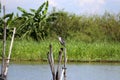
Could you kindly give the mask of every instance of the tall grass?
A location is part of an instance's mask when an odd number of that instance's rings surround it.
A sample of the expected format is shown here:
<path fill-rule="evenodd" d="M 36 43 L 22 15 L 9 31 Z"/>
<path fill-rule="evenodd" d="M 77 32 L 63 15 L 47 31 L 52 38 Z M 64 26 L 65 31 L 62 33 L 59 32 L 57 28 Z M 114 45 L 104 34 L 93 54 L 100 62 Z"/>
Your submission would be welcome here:
<path fill-rule="evenodd" d="M 13 52 L 13 56 L 12 56 L 16 61 L 16 59 L 25 60 L 41 60 L 45 59 L 46 61 L 47 56 L 46 58 L 47 54 L 48 50 L 49 50 L 49 46 L 50 42 L 48 41 L 35 42 L 33 41 L 17 41 L 14 43 Z M 52 44 L 54 44 L 53 42 Z"/>
<path fill-rule="evenodd" d="M 95 60 L 120 60 L 120 53 L 119 55 L 120 51 L 119 49 L 120 47 L 120 43 L 114 43 L 102 42 L 96 43 L 98 42 L 92 43 L 78 42 L 72 42 L 74 43 L 69 43 L 68 46 L 68 57 L 69 59 L 78 60 L 86 60 L 90 61 Z"/>
<path fill-rule="evenodd" d="M 71 40 L 67 40 L 66 42 L 67 54 L 68 60 L 80 61 L 84 61 L 88 60 L 86 61 L 99 60 L 120 60 L 120 43 L 115 42 L 117 43 L 112 42 L 108 43 L 109 42 L 100 42 L 88 43 L 80 41 Z M 25 40 L 21 41 L 15 41 L 13 47 L 12 54 L 11 58 L 15 60 L 47 60 L 47 53 L 49 50 L 49 44 L 51 43 L 53 46 L 53 52 L 55 60 L 59 59 L 58 58 L 58 52 L 61 46 L 57 40 L 46 40 L 38 42 L 32 41 L 32 40 L 30 41 Z M 7 41 L 8 45 L 7 44 L 7 49 L 6 53 L 8 53 L 8 48 L 10 41 Z M 2 46 L 2 41 L 1 43 L 0 41 L 0 46 Z M 0 51 L 2 51 L 2 47 L 0 49 L 1 49 Z"/>

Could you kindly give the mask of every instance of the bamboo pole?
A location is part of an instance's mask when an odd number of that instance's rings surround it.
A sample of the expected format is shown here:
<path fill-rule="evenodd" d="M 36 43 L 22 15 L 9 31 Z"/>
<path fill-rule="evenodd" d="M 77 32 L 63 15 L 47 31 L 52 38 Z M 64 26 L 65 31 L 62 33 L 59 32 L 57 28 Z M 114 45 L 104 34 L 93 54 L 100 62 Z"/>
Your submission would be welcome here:
<path fill-rule="evenodd" d="M 15 34 L 16 28 L 14 28 L 12 37 L 10 46 L 9 51 L 8 57 L 6 63 L 5 70 L 4 71 L 4 75 L 7 76 L 8 69 L 10 60 L 11 53 L 13 45 L 14 38 Z"/>
<path fill-rule="evenodd" d="M 6 23 L 4 18 L 4 31 L 3 35 L 4 33 L 3 38 L 3 46 L 2 59 L 1 72 L 1 77 L 4 77 L 4 73 L 5 63 L 5 56 L 6 52 L 5 54 L 6 50 Z M 3 6 L 3 13 L 5 17 L 5 6 Z"/>

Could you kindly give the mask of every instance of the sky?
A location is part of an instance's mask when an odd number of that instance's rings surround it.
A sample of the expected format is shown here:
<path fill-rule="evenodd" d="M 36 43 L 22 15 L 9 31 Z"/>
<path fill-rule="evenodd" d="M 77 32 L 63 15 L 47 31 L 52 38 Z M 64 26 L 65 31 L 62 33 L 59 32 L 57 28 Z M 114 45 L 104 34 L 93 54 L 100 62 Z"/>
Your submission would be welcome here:
<path fill-rule="evenodd" d="M 115 13 L 116 14 L 120 12 L 120 0 L 48 0 L 49 2 L 49 12 L 51 11 L 53 7 L 54 7 L 59 10 L 63 10 L 71 13 L 80 14 L 102 14 L 106 11 L 111 13 Z M 2 5 L 5 5 L 6 7 L 6 13 L 16 12 L 20 13 L 19 12 L 17 9 L 18 5 L 19 6 L 27 10 L 28 12 L 30 8 L 37 9 L 42 3 L 46 1 L 47 0 L 0 0 Z"/>

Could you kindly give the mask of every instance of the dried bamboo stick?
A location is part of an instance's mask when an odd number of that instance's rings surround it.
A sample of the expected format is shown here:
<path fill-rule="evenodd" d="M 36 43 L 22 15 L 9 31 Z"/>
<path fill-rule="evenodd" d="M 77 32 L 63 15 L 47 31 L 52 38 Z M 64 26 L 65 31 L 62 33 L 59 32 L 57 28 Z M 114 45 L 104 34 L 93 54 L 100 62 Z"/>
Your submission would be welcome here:
<path fill-rule="evenodd" d="M 10 60 L 11 53 L 13 44 L 15 34 L 16 28 L 14 28 L 12 37 L 10 46 L 9 51 L 8 57 L 6 63 L 4 74 L 6 77 L 8 70 L 8 68 Z"/>

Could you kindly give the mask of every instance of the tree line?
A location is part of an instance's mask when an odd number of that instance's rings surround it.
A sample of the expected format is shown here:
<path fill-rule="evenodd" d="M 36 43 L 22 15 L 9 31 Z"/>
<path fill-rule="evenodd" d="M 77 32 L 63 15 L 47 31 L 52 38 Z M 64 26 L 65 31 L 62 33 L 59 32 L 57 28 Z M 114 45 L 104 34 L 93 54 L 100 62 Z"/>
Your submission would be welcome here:
<path fill-rule="evenodd" d="M 49 2 L 47 1 L 46 0 L 37 10 L 33 9 L 30 9 L 30 11 L 27 11 L 21 7 L 16 8 L 20 11 L 21 11 L 21 15 L 12 13 L 6 15 L 0 18 L 0 39 L 2 39 L 3 33 L 4 19 L 5 19 L 7 26 L 7 38 L 8 40 L 11 36 L 12 31 L 13 27 L 15 27 L 17 28 L 16 33 L 16 39 L 25 39 L 30 40 L 32 39 L 38 41 L 50 38 L 57 37 L 58 35 L 63 37 L 67 39 L 71 39 L 85 41 L 85 42 L 104 41 L 115 41 L 120 42 L 120 13 L 116 14 L 111 14 L 113 13 L 106 12 L 102 15 L 78 15 L 66 12 L 62 10 L 57 10 L 53 8 L 53 10 L 52 11 L 48 13 Z"/>

